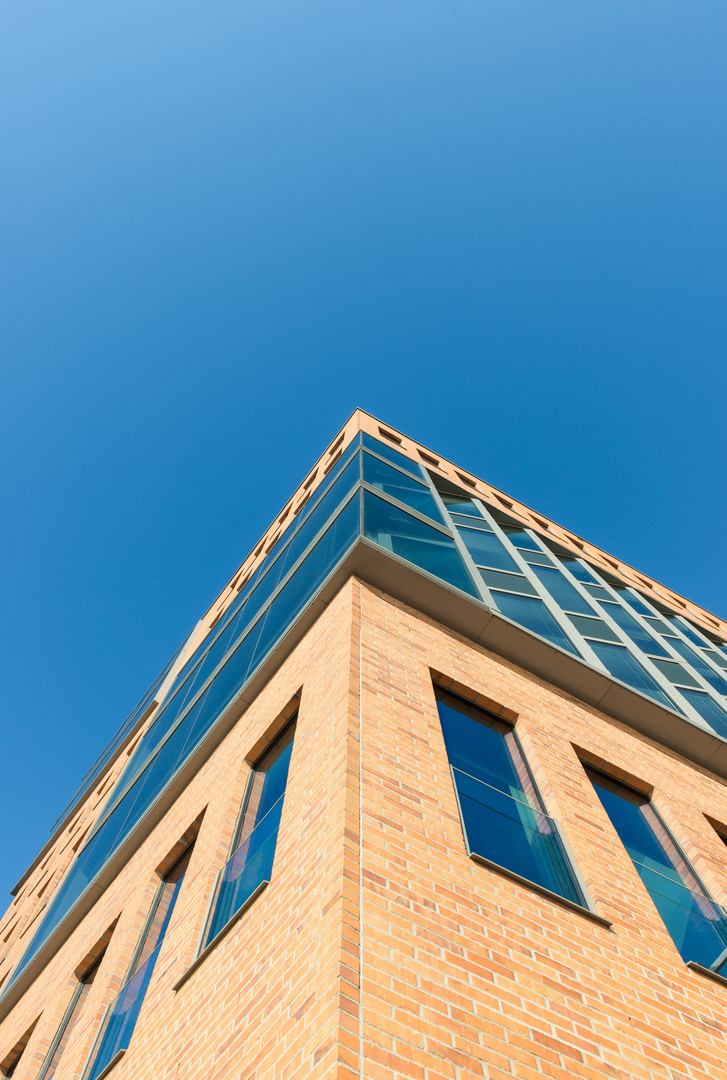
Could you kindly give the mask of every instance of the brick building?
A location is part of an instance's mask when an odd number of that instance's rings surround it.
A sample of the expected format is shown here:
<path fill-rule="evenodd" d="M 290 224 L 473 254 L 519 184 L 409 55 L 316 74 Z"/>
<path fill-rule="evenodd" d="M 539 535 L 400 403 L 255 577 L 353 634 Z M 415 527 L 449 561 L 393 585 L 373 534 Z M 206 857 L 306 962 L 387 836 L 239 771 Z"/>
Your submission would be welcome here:
<path fill-rule="evenodd" d="M 0 925 L 0 1074 L 26 1079 L 296 1080 L 303 1077 L 379 1080 L 566 1079 L 669 1080 L 726 1077 L 727 915 L 727 624 L 404 436 L 357 410 L 91 770 L 22 880 Z"/>

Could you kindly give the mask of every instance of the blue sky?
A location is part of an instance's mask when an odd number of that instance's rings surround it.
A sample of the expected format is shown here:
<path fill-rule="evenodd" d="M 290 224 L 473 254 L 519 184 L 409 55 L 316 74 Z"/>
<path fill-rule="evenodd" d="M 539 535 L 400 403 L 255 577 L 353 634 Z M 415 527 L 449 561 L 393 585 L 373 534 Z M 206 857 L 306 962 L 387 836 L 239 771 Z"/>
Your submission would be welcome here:
<path fill-rule="evenodd" d="M 0 269 L 2 497 L 2 725 L 4 785 L 0 899 L 25 869 L 84 771 L 355 406 L 367 409 L 723 616 L 727 615 L 724 568 L 725 230 L 727 180 L 725 10 L 722 0 L 572 0 L 357 0 L 173 2 L 6 0 L 0 9 Z"/>

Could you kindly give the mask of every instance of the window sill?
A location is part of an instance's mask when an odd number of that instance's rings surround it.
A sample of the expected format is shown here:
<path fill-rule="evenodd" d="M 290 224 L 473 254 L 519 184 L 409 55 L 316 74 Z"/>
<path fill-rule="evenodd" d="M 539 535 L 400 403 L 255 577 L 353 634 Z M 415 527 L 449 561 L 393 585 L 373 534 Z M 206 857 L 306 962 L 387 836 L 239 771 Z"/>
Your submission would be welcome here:
<path fill-rule="evenodd" d="M 201 965 L 207 957 L 216 947 L 269 884 L 269 880 L 263 880 L 240 908 L 228 921 L 185 970 L 172 987 L 173 992 L 178 992 Z"/>
<path fill-rule="evenodd" d="M 590 909 L 574 902 L 486 858 L 472 851 L 468 857 L 473 861 L 507 877 L 517 883 L 544 896 L 556 903 L 569 909 L 610 930 L 613 926 L 612 922 Z"/>
<path fill-rule="evenodd" d="M 686 966 L 697 974 L 707 977 L 723 986 L 727 987 L 727 977 L 720 974 L 693 961 L 689 961 Z"/>
<path fill-rule="evenodd" d="M 110 1073 L 117 1064 L 126 1053 L 126 1049 L 120 1049 L 95 1080 L 104 1080 Z"/>

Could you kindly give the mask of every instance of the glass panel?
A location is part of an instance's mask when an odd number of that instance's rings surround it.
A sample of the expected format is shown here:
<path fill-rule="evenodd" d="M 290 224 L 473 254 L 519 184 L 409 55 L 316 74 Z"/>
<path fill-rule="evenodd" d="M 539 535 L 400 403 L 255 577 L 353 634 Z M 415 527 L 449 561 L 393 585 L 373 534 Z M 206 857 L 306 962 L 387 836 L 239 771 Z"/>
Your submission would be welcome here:
<path fill-rule="evenodd" d="M 388 494 L 439 523 L 444 524 L 443 518 L 430 491 L 425 485 L 414 480 L 407 475 L 364 452 L 363 457 L 363 479 L 373 487 Z"/>
<path fill-rule="evenodd" d="M 691 641 L 696 645 L 701 648 L 705 647 L 706 642 L 686 620 L 674 617 L 672 620 L 673 624 Z"/>
<path fill-rule="evenodd" d="M 652 662 L 671 683 L 677 686 L 690 686 L 699 687 L 698 681 L 682 665 L 675 661 L 655 658 Z"/>
<path fill-rule="evenodd" d="M 451 765 L 509 795 L 514 795 L 537 808 L 541 808 L 515 740 L 511 726 L 473 705 L 457 700 L 436 686 L 435 693 L 447 754 Z"/>
<path fill-rule="evenodd" d="M 604 609 L 631 640 L 647 655 L 668 657 L 668 653 L 658 641 L 647 633 L 633 616 L 623 607 L 615 602 L 609 596 L 609 602 L 603 604 Z"/>
<path fill-rule="evenodd" d="M 364 492 L 364 534 L 369 539 L 395 554 L 471 595 L 477 596 L 452 538 L 414 518 L 369 492 Z"/>
<path fill-rule="evenodd" d="M 520 573 L 520 569 L 499 539 L 492 533 L 466 528 L 459 528 L 459 533 L 473 559 L 476 564 L 492 568 Z"/>
<path fill-rule="evenodd" d="M 542 600 L 493 591 L 492 596 L 499 609 L 505 616 L 556 645 L 576 655 L 580 655 Z"/>
<path fill-rule="evenodd" d="M 583 900 L 572 873 L 552 819 L 543 813 L 458 770 L 453 769 L 466 837 L 469 851 L 493 862 L 582 906 Z"/>
<path fill-rule="evenodd" d="M 570 615 L 569 618 L 584 638 L 595 638 L 604 641 L 619 641 L 618 637 L 615 633 L 606 623 L 599 619 L 593 619 L 582 616 Z"/>
<path fill-rule="evenodd" d="M 554 564 L 553 560 L 542 552 L 528 551 L 522 550 L 521 554 L 527 563 L 532 565 L 535 564 L 553 566 Z"/>
<path fill-rule="evenodd" d="M 362 433 L 362 444 L 388 460 L 418 477 L 422 477 L 422 471 L 419 465 L 408 457 L 396 450 L 391 446 L 374 438 L 366 433 Z"/>
<path fill-rule="evenodd" d="M 442 500 L 450 513 L 458 513 L 473 516 L 482 519 L 483 517 L 482 512 L 472 499 L 464 496 L 446 494 L 440 493 Z"/>
<path fill-rule="evenodd" d="M 711 686 L 722 695 L 727 695 L 727 682 L 706 663 L 702 657 L 691 649 L 686 643 L 678 638 L 670 642 L 673 648 L 681 654 L 684 658 L 705 680 Z"/>
<path fill-rule="evenodd" d="M 450 513 L 453 523 L 458 526 L 471 527 L 485 530 L 490 532 L 494 531 L 488 522 L 483 518 L 476 519 L 473 517 L 468 517 L 458 514 Z"/>
<path fill-rule="evenodd" d="M 271 877 L 284 798 L 282 795 L 252 832 L 247 835 L 225 866 L 220 876 L 212 915 L 205 938 L 205 945 L 214 939 L 253 894 L 263 881 L 269 881 Z"/>
<path fill-rule="evenodd" d="M 560 560 L 565 568 L 578 580 L 586 584 L 592 584 L 596 585 L 600 584 L 595 576 L 580 562 L 576 558 L 560 557 Z"/>
<path fill-rule="evenodd" d="M 651 616 L 647 616 L 648 623 L 662 636 L 671 638 L 676 637 L 676 632 L 659 618 Z"/>
<path fill-rule="evenodd" d="M 723 738 L 727 739 L 727 712 L 705 692 L 685 688 L 680 691 L 685 698 L 705 721 L 712 727 L 715 732 Z"/>
<path fill-rule="evenodd" d="M 572 611 L 577 613 L 595 615 L 594 610 L 560 571 L 544 567 L 534 566 L 533 570 L 550 594 L 564 611 Z"/>
<path fill-rule="evenodd" d="M 538 543 L 525 529 L 508 526 L 502 526 L 503 532 L 507 535 L 510 542 L 519 548 L 528 549 L 542 554 L 542 549 Z"/>
<path fill-rule="evenodd" d="M 599 774 L 587 770 L 597 793 L 617 832 L 684 960 L 698 962 L 709 968 L 727 947 L 727 921 L 723 911 L 700 891 L 698 882 L 646 798 Z"/>
<path fill-rule="evenodd" d="M 458 795 L 467 845 L 470 851 L 580 904 L 584 901 L 573 877 L 553 821 L 545 813 L 511 726 L 478 708 L 458 699 L 435 686 L 435 693 L 446 748 Z"/>
<path fill-rule="evenodd" d="M 612 602 L 613 598 L 609 592 L 604 588 L 600 586 L 586 584 L 586 588 L 589 594 L 595 598 L 601 600 L 608 602 Z"/>
<path fill-rule="evenodd" d="M 95 1080 L 121 1050 L 128 1049 L 154 969 L 182 882 L 184 874 L 183 870 L 175 876 L 177 880 L 166 879 L 161 886 L 159 899 L 151 921 L 147 929 L 139 955 L 134 965 L 133 973 L 107 1011 L 91 1065 L 86 1080 Z"/>
<path fill-rule="evenodd" d="M 625 587 L 614 585 L 614 589 L 621 597 L 625 601 L 638 613 L 647 617 L 653 617 L 653 613 L 642 600 Z"/>
<path fill-rule="evenodd" d="M 84 1003 L 92 986 L 103 956 L 102 953 L 86 975 L 80 980 L 76 991 L 55 1039 L 46 1062 L 38 1075 L 37 1080 L 51 1080 L 56 1071 L 71 1034 L 75 1027 L 80 1017 Z"/>
<path fill-rule="evenodd" d="M 498 571 L 485 569 L 481 569 L 480 574 L 488 586 L 512 591 L 521 594 L 537 595 L 536 591 L 532 584 L 522 575 L 510 574 Z"/>
<path fill-rule="evenodd" d="M 623 646 L 597 641 L 592 641 L 590 646 L 606 668 L 614 677 L 659 702 L 679 712 L 676 706 L 632 654 Z"/>
<path fill-rule="evenodd" d="M 727 657 L 726 657 L 715 651 L 710 650 L 708 654 L 711 659 L 720 666 L 727 669 Z"/>

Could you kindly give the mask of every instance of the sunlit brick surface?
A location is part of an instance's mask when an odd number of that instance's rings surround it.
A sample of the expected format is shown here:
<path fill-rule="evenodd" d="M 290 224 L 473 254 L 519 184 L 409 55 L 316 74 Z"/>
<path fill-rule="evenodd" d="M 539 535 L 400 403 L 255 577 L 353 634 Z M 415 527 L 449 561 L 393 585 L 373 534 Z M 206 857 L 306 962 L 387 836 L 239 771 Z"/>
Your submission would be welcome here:
<path fill-rule="evenodd" d="M 110 1074 L 120 1080 L 269 1080 L 315 1077 L 379 1080 L 594 1078 L 672 1080 L 727 1077 L 727 987 L 692 971 L 683 963 L 583 771 L 575 749 L 644 786 L 717 901 L 727 902 L 727 849 L 705 816 L 727 823 L 727 790 L 709 774 L 353 578 L 341 591 L 0 1027 L 0 1059 L 38 1019 L 14 1076 L 19 1080 L 36 1078 L 74 988 L 74 971 L 117 919 L 105 958 L 56 1073 L 57 1080 L 81 1077 L 104 1009 L 124 978 L 155 891 L 157 868 L 203 813 L 192 860 L 130 1048 Z M 514 721 L 550 814 L 559 819 L 599 915 L 613 924 L 610 928 L 468 859 L 432 688 L 432 670 Z M 272 883 L 176 992 L 173 988 L 195 957 L 216 871 L 225 863 L 249 768 L 244 761 L 300 690 L 300 711 Z M 12 909 L 27 920 L 38 907 L 39 875 Z M 28 942 L 11 937 L 14 914 L 5 921 L 16 958 Z"/>

